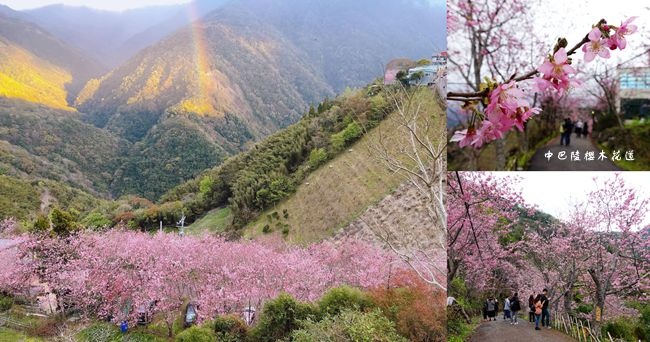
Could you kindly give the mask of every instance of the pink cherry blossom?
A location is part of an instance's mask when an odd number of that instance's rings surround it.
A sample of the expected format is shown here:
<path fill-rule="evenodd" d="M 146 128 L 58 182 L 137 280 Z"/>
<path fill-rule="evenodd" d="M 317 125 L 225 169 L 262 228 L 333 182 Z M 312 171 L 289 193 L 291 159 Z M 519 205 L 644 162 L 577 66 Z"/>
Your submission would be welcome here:
<path fill-rule="evenodd" d="M 614 28 L 615 32 L 608 41 L 609 48 L 613 50 L 617 48 L 621 50 L 625 49 L 626 45 L 626 41 L 625 36 L 635 33 L 637 30 L 637 25 L 631 25 L 629 24 L 638 17 L 631 17 L 626 20 L 622 22 L 618 28 Z"/>
<path fill-rule="evenodd" d="M 543 64 L 537 70 L 543 75 L 534 79 L 538 89 L 543 92 L 550 88 L 555 89 L 560 97 L 570 87 L 571 83 L 569 76 L 576 73 L 575 69 L 568 63 L 568 57 L 564 48 L 560 48 L 553 56 L 552 58 L 546 58 Z"/>
<path fill-rule="evenodd" d="M 458 131 L 456 131 L 450 140 L 452 142 L 459 142 L 459 146 L 462 148 L 472 144 L 476 137 L 476 131 L 474 127 L 470 127 L 470 128 L 464 130 Z"/>
<path fill-rule="evenodd" d="M 502 138 L 504 133 L 513 127 L 517 127 L 521 132 L 524 129 L 523 124 L 533 115 L 539 113 L 540 109 L 531 107 L 530 103 L 525 98 L 525 93 L 518 87 L 517 82 L 513 80 L 507 83 L 497 86 L 489 95 L 490 101 L 485 111 L 489 121 L 495 126 L 492 128 L 498 130 L 497 139 Z"/>
<path fill-rule="evenodd" d="M 376 287 L 386 283 L 392 271 L 409 268 L 386 251 L 359 241 L 323 242 L 305 248 L 286 245 L 282 240 L 248 241 L 227 241 L 213 236 L 193 237 L 180 237 L 174 234 L 151 234 L 128 231 L 112 230 L 104 233 L 83 233 L 63 239 L 46 236 L 31 236 L 10 249 L 0 250 L 0 290 L 12 293 L 30 284 L 27 279 L 33 277 L 49 286 L 64 301 L 71 304 L 83 314 L 91 317 L 135 320 L 138 314 L 134 308 L 143 308 L 150 313 L 162 316 L 170 327 L 185 303 L 190 300 L 198 304 L 199 319 L 208 319 L 217 314 L 237 312 L 250 300 L 256 306 L 284 291 L 301 300 L 315 301 L 329 288 L 345 284 L 362 288 Z"/>
<path fill-rule="evenodd" d="M 527 205 L 517 187 L 517 177 L 505 178 L 474 172 L 448 173 L 448 282 L 461 275 L 471 291 L 488 292 L 517 291 L 529 294 L 548 287 L 551 302 L 558 311 L 574 311 L 577 305 L 573 299 L 577 292 L 584 296 L 583 303 L 601 307 L 603 315 L 634 314 L 633 310 L 621 308 L 621 301 L 632 298 L 644 300 L 644 294 L 649 292 L 650 252 L 650 227 L 642 225 L 649 212 L 650 199 L 626 183 L 621 175 L 602 181 L 596 179 L 592 190 L 584 201 L 568 208 L 569 216 L 564 220 L 529 220 L 530 216 L 540 214 Z M 518 229 L 521 235 L 513 241 L 511 235 Z M 584 318 L 596 316 L 594 311 Z"/>
<path fill-rule="evenodd" d="M 607 40 L 602 38 L 602 33 L 598 27 L 594 27 L 590 33 L 588 34 L 589 42 L 582 46 L 582 49 L 585 54 L 585 62 L 591 62 L 597 55 L 603 58 L 609 58 L 610 54 Z"/>

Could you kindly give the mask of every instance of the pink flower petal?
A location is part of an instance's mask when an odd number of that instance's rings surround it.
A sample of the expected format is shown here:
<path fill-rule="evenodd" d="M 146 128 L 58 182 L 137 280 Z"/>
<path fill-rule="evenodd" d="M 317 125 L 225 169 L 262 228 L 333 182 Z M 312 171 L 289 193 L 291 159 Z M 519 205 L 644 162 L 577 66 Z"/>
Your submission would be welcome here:
<path fill-rule="evenodd" d="M 593 43 L 594 42 L 599 40 L 601 36 L 601 32 L 599 28 L 597 27 L 596 27 L 592 29 L 592 30 L 588 35 L 589 41 L 590 39 Z"/>
<path fill-rule="evenodd" d="M 609 58 L 610 58 L 610 50 L 606 48 L 602 48 L 604 49 L 600 49 L 600 51 L 598 53 L 599 56 L 606 59 Z"/>
<path fill-rule="evenodd" d="M 567 61 L 568 57 L 566 52 L 564 48 L 560 48 L 554 55 L 554 61 L 556 65 L 560 64 L 564 64 Z"/>

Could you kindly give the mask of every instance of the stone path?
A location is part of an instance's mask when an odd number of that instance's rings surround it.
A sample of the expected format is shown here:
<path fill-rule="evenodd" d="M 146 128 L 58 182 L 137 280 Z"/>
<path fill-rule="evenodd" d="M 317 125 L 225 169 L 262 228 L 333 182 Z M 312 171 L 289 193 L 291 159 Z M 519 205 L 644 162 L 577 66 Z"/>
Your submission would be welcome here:
<path fill-rule="evenodd" d="M 576 340 L 558 331 L 552 329 L 542 328 L 538 331 L 534 329 L 534 324 L 520 319 L 519 324 L 515 325 L 511 325 L 508 321 L 504 321 L 501 317 L 496 321 L 488 321 L 484 322 L 479 326 L 474 334 L 470 338 L 469 342 L 488 342 L 495 341 L 519 342 L 574 342 Z"/>

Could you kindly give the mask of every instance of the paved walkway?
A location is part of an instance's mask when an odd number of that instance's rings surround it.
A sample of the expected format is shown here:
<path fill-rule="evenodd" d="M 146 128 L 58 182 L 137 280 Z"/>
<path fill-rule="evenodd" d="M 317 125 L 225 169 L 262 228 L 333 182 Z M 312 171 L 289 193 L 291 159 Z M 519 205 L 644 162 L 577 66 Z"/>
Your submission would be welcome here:
<path fill-rule="evenodd" d="M 545 146 L 537 150 L 531 161 L 529 170 L 534 171 L 616 171 L 621 170 L 610 160 L 612 156 L 611 151 L 606 151 L 606 155 L 607 159 L 599 160 L 599 154 L 602 152 L 591 142 L 590 138 L 577 138 L 575 134 L 572 134 L 569 146 L 561 146 L 559 136 L 554 139 Z M 579 161 L 571 161 L 571 152 L 579 151 Z M 588 151 L 594 153 L 595 160 L 585 160 L 585 156 Z M 560 160 L 558 157 L 563 150 L 565 154 L 565 160 Z M 545 155 L 549 151 L 553 154 L 549 161 Z M 625 151 L 621 151 L 621 158 L 625 158 Z"/>
<path fill-rule="evenodd" d="M 14 246 L 18 243 L 17 242 L 16 240 L 4 239 L 0 239 L 0 250 L 1 250 L 13 247 Z"/>
<path fill-rule="evenodd" d="M 534 323 L 530 323 L 526 320 L 520 320 L 519 324 L 515 325 L 511 325 L 508 321 L 504 321 L 501 317 L 496 321 L 488 321 L 484 322 L 479 326 L 474 334 L 470 338 L 469 342 L 487 342 L 496 341 L 500 342 L 504 341 L 511 342 L 574 342 L 576 340 L 558 331 L 552 329 L 542 328 L 538 331 L 534 329 Z"/>

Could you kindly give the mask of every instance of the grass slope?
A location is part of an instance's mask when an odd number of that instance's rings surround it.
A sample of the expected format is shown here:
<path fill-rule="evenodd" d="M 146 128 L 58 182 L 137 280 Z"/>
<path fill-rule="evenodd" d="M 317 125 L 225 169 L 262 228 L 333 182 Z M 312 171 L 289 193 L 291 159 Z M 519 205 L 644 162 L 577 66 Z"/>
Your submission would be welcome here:
<path fill-rule="evenodd" d="M 383 199 L 404 182 L 403 176 L 389 172 L 385 165 L 375 157 L 373 146 L 377 143 L 380 134 L 386 139 L 395 142 L 389 146 L 389 153 L 398 154 L 398 147 L 407 139 L 393 119 L 396 114 L 393 113 L 375 129 L 371 131 L 348 150 L 309 175 L 293 195 L 272 209 L 266 211 L 245 228 L 244 237 L 255 237 L 270 231 L 286 235 L 287 240 L 293 243 L 303 244 L 317 241 L 335 235 L 342 227 L 346 226 L 371 207 Z M 423 92 L 423 103 L 437 113 L 442 110 L 434 103 L 433 95 Z"/>
<path fill-rule="evenodd" d="M 95 197 L 81 190 L 73 188 L 63 183 L 50 180 L 38 179 L 22 179 L 4 175 L 0 175 L 0 219 L 7 217 L 14 217 L 20 220 L 27 221 L 33 219 L 38 212 L 48 213 L 51 207 L 60 207 L 82 215 L 87 213 L 102 203 L 102 200 Z"/>
<path fill-rule="evenodd" d="M 196 221 L 186 228 L 186 233 L 188 234 L 197 235 L 207 231 L 211 233 L 219 232 L 223 232 L 228 225 L 232 220 L 232 212 L 230 208 L 227 207 L 223 208 L 218 208 L 210 211 L 204 216 L 200 219 Z"/>

